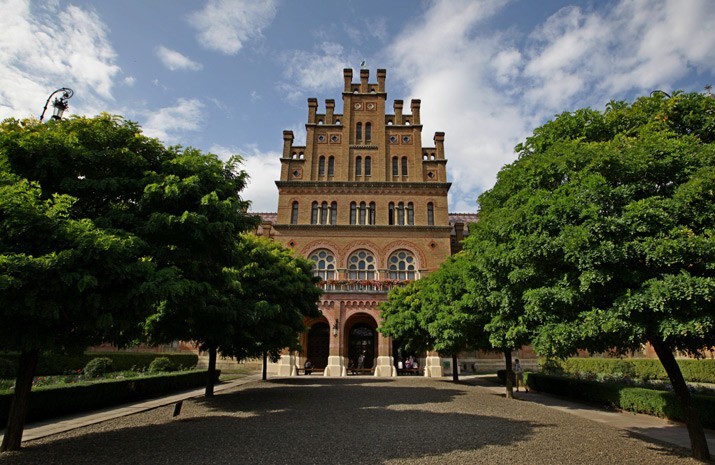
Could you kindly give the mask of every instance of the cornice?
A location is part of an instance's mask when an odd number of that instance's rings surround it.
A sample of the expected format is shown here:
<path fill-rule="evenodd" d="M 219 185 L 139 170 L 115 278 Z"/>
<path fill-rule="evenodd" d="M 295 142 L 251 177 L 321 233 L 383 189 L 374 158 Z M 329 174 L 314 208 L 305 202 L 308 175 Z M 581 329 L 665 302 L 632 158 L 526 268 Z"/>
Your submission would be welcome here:
<path fill-rule="evenodd" d="M 383 182 L 375 181 L 367 181 L 363 182 L 359 181 L 275 181 L 277 188 L 300 188 L 313 189 L 318 188 L 322 189 L 329 188 L 347 188 L 368 189 L 383 189 L 390 188 L 399 189 L 406 188 L 410 189 L 429 188 L 446 189 L 448 191 L 452 184 L 451 182 L 395 182 L 387 181 Z"/>
<path fill-rule="evenodd" d="M 414 232 L 451 233 L 451 226 L 416 226 L 394 225 L 325 225 L 303 224 L 274 224 L 273 229 L 280 231 L 313 231 L 317 233 L 326 234 L 338 232 L 353 232 L 358 229 L 361 233 L 373 231 L 378 232 L 393 232 L 398 231 L 402 233 Z"/>

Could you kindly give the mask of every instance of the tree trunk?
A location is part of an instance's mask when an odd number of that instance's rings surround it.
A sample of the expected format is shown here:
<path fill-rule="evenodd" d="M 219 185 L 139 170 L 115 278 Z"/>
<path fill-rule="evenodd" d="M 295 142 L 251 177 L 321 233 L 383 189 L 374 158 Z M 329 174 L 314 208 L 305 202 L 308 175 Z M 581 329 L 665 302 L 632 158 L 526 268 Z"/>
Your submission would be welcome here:
<path fill-rule="evenodd" d="M 19 358 L 19 365 L 17 373 L 15 389 L 12 402 L 10 408 L 7 425 L 0 450 L 0 452 L 20 450 L 21 446 L 22 437 L 24 430 L 24 425 L 34 377 L 39 357 L 39 353 L 36 349 L 29 351 L 22 351 Z"/>
<path fill-rule="evenodd" d="M 267 380 L 267 352 L 264 351 L 262 355 L 262 362 L 263 360 L 262 369 L 262 379 L 263 381 Z"/>
<path fill-rule="evenodd" d="M 206 387 L 205 392 L 205 397 L 212 397 L 214 394 L 215 376 L 216 370 L 217 352 L 216 347 L 212 346 L 208 348 L 209 359 L 208 366 L 208 374 Z"/>
<path fill-rule="evenodd" d="M 513 384 L 514 374 L 512 368 L 512 356 L 511 349 L 506 349 L 508 350 L 504 350 L 506 369 L 506 377 L 505 381 L 506 389 L 506 398 L 512 399 L 514 395 L 513 394 Z"/>
<path fill-rule="evenodd" d="M 710 461 L 710 455 L 708 446 L 704 431 L 697 412 L 693 405 L 691 396 L 679 366 L 670 348 L 665 345 L 662 341 L 655 341 L 651 340 L 650 343 L 653 347 L 670 380 L 676 398 L 679 406 L 683 412 L 690 439 L 693 457 L 699 460 L 706 461 Z"/>
<path fill-rule="evenodd" d="M 452 355 L 452 374 L 453 382 L 456 382 L 455 383 L 459 381 L 459 376 L 457 362 L 458 362 L 457 355 L 458 354 L 454 353 Z"/>

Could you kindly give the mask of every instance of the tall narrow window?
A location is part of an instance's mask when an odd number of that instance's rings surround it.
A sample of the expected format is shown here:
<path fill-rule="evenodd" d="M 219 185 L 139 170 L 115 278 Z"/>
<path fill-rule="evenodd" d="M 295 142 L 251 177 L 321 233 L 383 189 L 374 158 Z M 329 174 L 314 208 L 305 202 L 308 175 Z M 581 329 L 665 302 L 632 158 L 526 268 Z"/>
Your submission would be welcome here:
<path fill-rule="evenodd" d="M 362 176 L 362 158 L 363 157 L 360 156 L 356 157 L 355 171 L 355 175 L 358 176 Z"/>
<path fill-rule="evenodd" d="M 410 225 L 414 225 L 414 206 L 412 202 L 407 203 L 407 224 Z"/>
<path fill-rule="evenodd" d="M 317 224 L 318 222 L 318 204 L 317 202 L 313 202 L 311 208 L 311 224 Z"/>
<path fill-rule="evenodd" d="M 434 206 L 432 202 L 427 203 L 427 213 L 428 225 L 432 226 L 433 224 L 434 226 Z"/>
<path fill-rule="evenodd" d="M 291 224 L 298 224 L 298 220 L 299 202 L 295 200 L 292 204 L 291 217 Z"/>
<path fill-rule="evenodd" d="M 318 175 L 320 176 L 324 176 L 325 174 L 325 158 L 324 156 L 320 156 L 319 158 Z"/>
<path fill-rule="evenodd" d="M 362 123 L 357 123 L 356 130 L 356 141 L 359 142 L 362 140 Z"/>
<path fill-rule="evenodd" d="M 321 205 L 320 212 L 320 224 L 326 224 L 328 223 L 327 219 L 328 215 L 328 205 L 326 201 L 323 201 Z"/>
<path fill-rule="evenodd" d="M 337 201 L 336 203 L 335 201 L 331 203 L 330 222 L 331 225 L 335 225 L 337 222 Z"/>
<path fill-rule="evenodd" d="M 393 202 L 390 202 L 388 208 L 388 224 L 390 225 L 394 225 L 395 223 L 395 207 Z"/>
<path fill-rule="evenodd" d="M 369 122 L 365 124 L 365 140 L 366 142 L 370 142 L 371 140 L 371 122 L 370 124 Z"/>
<path fill-rule="evenodd" d="M 356 202 L 351 202 L 350 205 L 350 222 L 351 226 L 356 224 L 356 213 L 357 207 Z"/>
<path fill-rule="evenodd" d="M 365 201 L 360 203 L 359 214 L 359 222 L 360 226 L 365 224 L 366 216 L 366 205 Z"/>
<path fill-rule="evenodd" d="M 371 176 L 371 158 L 370 156 L 366 156 L 365 159 L 365 176 Z"/>
<path fill-rule="evenodd" d="M 334 156 L 330 156 L 328 160 L 328 176 L 330 177 L 334 176 L 335 161 Z"/>
<path fill-rule="evenodd" d="M 401 161 L 402 163 L 402 168 L 401 166 L 402 172 L 402 176 L 407 176 L 408 174 L 408 162 L 407 157 L 402 157 Z"/>
<path fill-rule="evenodd" d="M 404 204 L 403 202 L 399 202 L 397 208 L 397 224 L 400 225 L 404 225 Z"/>
<path fill-rule="evenodd" d="M 375 224 L 375 216 L 376 206 L 375 202 L 371 202 L 369 205 L 368 216 L 368 224 L 373 225 Z"/>
<path fill-rule="evenodd" d="M 392 160 L 392 174 L 393 176 L 397 176 L 399 175 L 398 168 L 398 157 L 393 157 Z"/>

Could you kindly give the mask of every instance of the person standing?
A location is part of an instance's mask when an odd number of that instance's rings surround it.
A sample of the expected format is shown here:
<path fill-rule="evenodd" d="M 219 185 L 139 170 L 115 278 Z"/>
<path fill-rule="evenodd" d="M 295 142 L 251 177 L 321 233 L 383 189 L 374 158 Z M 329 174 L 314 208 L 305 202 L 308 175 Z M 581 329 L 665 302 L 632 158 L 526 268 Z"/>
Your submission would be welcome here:
<path fill-rule="evenodd" d="M 524 384 L 523 369 L 520 363 L 520 359 L 515 359 L 514 367 L 513 367 L 515 375 L 516 383 L 516 390 L 518 393 L 520 385 L 524 386 L 526 392 L 528 392 L 528 388 Z"/>

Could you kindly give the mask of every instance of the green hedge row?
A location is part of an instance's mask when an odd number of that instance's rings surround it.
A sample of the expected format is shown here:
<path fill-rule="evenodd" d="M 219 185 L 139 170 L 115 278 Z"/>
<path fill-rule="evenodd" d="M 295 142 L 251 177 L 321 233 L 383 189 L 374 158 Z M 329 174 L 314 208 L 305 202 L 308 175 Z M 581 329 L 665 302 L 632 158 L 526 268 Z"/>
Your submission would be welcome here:
<path fill-rule="evenodd" d="M 26 421 L 34 421 L 131 402 L 156 396 L 169 392 L 189 389 L 204 386 L 207 380 L 207 371 L 192 371 L 172 374 L 167 374 L 120 380 L 111 380 L 77 384 L 63 385 L 62 384 L 45 386 L 32 391 Z M 0 396 L 0 425 L 6 424 L 13 393 L 9 391 L 1 391 Z M 221 371 L 217 370 L 216 381 Z"/>
<path fill-rule="evenodd" d="M 658 359 L 641 359 L 593 358 L 571 358 L 561 361 L 551 360 L 547 363 L 560 365 L 564 372 L 573 374 L 580 373 L 589 373 L 607 375 L 619 375 L 626 374 L 633 377 L 643 379 L 657 379 L 668 380 L 667 375 L 662 365 Z M 698 360 L 694 359 L 679 359 L 678 363 L 686 381 L 692 382 L 715 383 L 715 359 Z"/>
<path fill-rule="evenodd" d="M 174 366 L 181 366 L 187 369 L 194 368 L 198 361 L 198 355 L 194 353 L 160 353 L 138 352 L 90 352 L 85 354 L 73 355 L 67 355 L 45 354 L 40 357 L 36 373 L 39 376 L 58 375 L 82 369 L 91 359 L 102 357 L 110 358 L 113 362 L 112 371 L 126 371 L 134 368 L 138 370 L 146 370 L 154 359 L 158 357 L 168 357 Z M 0 354 L 0 378 L 13 379 L 16 375 L 18 354 Z"/>
<path fill-rule="evenodd" d="M 613 383 L 603 383 L 537 373 L 525 373 L 525 380 L 530 389 L 562 396 L 611 406 L 632 412 L 647 414 L 679 421 L 684 421 L 682 412 L 677 404 L 675 396 L 672 392 L 626 386 Z M 693 401 L 700 415 L 701 421 L 704 427 L 715 428 L 715 396 L 693 395 Z"/>

